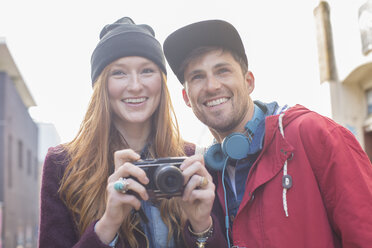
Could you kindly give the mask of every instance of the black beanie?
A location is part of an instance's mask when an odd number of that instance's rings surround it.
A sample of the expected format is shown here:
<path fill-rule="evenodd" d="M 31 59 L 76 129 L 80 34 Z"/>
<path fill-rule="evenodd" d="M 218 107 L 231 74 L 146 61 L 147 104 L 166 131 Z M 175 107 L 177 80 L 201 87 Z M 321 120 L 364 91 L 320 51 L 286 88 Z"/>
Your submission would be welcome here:
<path fill-rule="evenodd" d="M 138 56 L 146 58 L 154 62 L 166 75 L 166 66 L 164 56 L 161 45 L 157 39 L 156 41 L 154 30 L 147 24 L 136 25 L 130 17 L 124 17 L 111 24 L 106 25 L 102 30 L 100 34 L 100 40 L 92 54 L 91 61 L 91 72 L 92 86 L 98 77 L 106 66 L 112 62 L 120 58 L 130 56 Z"/>

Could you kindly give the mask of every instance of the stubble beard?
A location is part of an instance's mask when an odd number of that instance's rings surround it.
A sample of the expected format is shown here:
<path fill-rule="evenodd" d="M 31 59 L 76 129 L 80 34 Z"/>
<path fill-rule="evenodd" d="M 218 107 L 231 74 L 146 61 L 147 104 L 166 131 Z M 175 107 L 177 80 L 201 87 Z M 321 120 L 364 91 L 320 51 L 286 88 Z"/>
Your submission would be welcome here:
<path fill-rule="evenodd" d="M 246 111 L 248 111 L 248 108 L 241 106 L 240 110 L 237 114 L 234 110 L 234 104 L 232 107 L 232 111 L 227 112 L 222 110 L 214 114 L 213 117 L 210 117 L 201 113 L 198 113 L 194 112 L 197 118 L 203 123 L 211 129 L 218 133 L 228 133 L 235 129 L 241 122 L 244 118 Z"/>

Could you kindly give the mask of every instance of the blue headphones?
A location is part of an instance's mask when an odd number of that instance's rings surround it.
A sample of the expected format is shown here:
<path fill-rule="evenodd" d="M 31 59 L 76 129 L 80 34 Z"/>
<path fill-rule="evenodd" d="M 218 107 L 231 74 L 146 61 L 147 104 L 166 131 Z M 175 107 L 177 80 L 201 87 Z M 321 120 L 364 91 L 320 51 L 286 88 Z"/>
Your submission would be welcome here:
<path fill-rule="evenodd" d="M 222 186 L 224 191 L 225 213 L 225 224 L 227 243 L 230 248 L 229 229 L 229 220 L 226 191 L 224 176 L 225 174 L 225 169 L 229 160 L 235 161 L 246 157 L 250 154 L 256 153 L 251 147 L 253 136 L 263 119 L 264 120 L 265 116 L 264 112 L 255 103 L 254 108 L 254 113 L 252 118 L 245 126 L 245 132 L 243 133 L 236 132 L 232 133 L 225 138 L 221 144 L 218 143 L 213 145 L 208 149 L 204 155 L 204 160 L 207 167 L 213 170 L 222 171 Z"/>
<path fill-rule="evenodd" d="M 208 149 L 204 155 L 204 161 L 208 168 L 218 171 L 222 171 L 225 165 L 228 160 L 236 161 L 244 158 L 251 154 L 251 145 L 254 134 L 261 121 L 265 118 L 264 112 L 255 103 L 254 108 L 254 114 L 251 120 L 246 123 L 245 128 L 246 132 L 244 133 L 235 132 L 225 137 L 222 143 L 218 143 L 213 145 Z"/>

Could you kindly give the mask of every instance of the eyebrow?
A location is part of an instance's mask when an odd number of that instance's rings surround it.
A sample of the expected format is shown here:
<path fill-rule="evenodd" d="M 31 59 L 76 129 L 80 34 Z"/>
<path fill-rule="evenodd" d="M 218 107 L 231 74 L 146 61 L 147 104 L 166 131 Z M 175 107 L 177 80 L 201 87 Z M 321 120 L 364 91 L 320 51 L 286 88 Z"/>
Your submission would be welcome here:
<path fill-rule="evenodd" d="M 231 66 L 231 64 L 230 63 L 222 62 L 220 63 L 219 63 L 213 66 L 213 70 L 214 69 L 227 66 Z M 195 69 L 197 70 L 194 70 L 187 74 L 186 77 L 188 77 L 192 76 L 196 74 L 203 73 L 203 70 Z"/>
<path fill-rule="evenodd" d="M 187 78 L 200 73 L 203 73 L 203 70 L 194 70 L 192 71 L 186 75 L 186 79 Z"/>
<path fill-rule="evenodd" d="M 223 63 L 219 63 L 214 66 L 213 67 L 213 68 L 217 68 L 227 66 L 231 66 L 231 64 L 229 63 L 221 62 Z"/>
<path fill-rule="evenodd" d="M 124 67 L 128 66 L 127 63 L 115 62 L 117 63 L 112 64 L 112 67 Z M 140 65 L 140 67 L 152 65 L 152 63 L 148 61 L 144 61 L 143 63 L 140 63 L 139 67 Z"/>

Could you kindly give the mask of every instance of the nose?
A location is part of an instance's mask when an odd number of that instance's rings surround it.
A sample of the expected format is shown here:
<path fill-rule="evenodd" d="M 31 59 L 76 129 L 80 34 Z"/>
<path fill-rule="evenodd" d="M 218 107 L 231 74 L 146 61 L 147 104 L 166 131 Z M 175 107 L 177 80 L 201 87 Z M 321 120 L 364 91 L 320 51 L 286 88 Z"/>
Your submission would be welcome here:
<path fill-rule="evenodd" d="M 207 75 L 207 80 L 206 84 L 207 90 L 212 91 L 214 91 L 221 88 L 221 82 L 213 75 Z"/>
<path fill-rule="evenodd" d="M 142 87 L 142 83 L 140 77 L 137 73 L 132 73 L 130 78 L 128 86 L 128 90 L 137 91 L 141 89 Z"/>

